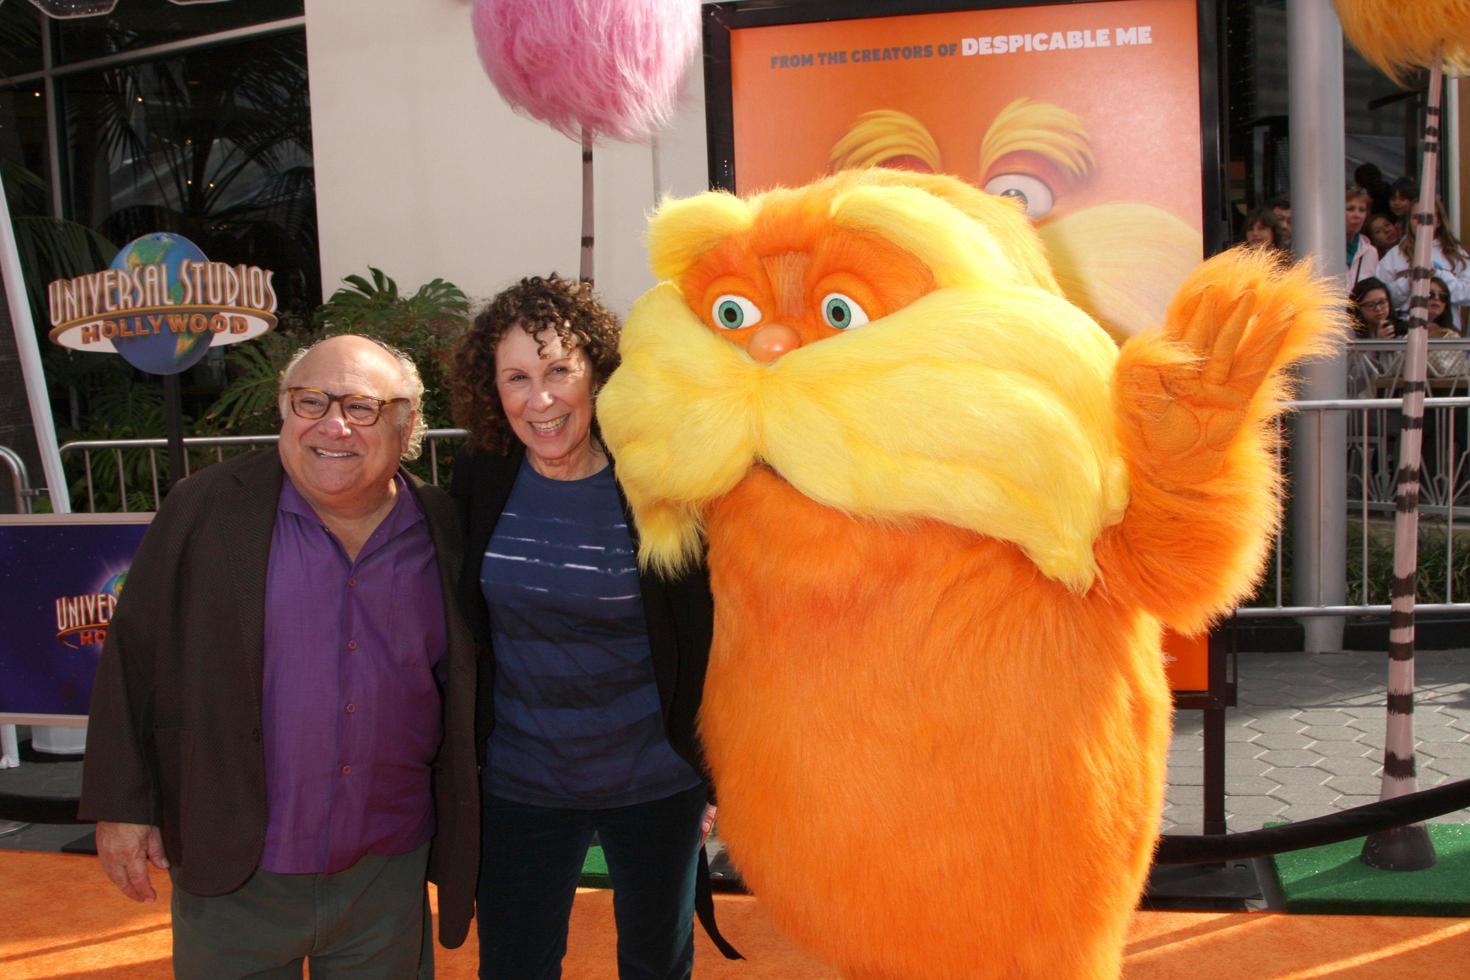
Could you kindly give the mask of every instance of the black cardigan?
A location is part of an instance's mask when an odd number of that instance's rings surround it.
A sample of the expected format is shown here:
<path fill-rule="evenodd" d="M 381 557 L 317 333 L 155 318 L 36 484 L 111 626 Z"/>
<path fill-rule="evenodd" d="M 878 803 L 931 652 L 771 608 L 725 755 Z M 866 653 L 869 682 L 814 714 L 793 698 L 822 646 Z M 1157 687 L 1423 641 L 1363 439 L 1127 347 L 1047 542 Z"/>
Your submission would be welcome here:
<path fill-rule="evenodd" d="M 654 572 L 640 569 L 639 580 L 657 689 L 659 693 L 666 734 L 672 747 L 702 774 L 708 774 L 694 726 L 702 695 L 713 626 L 713 605 L 706 568 L 703 564 L 677 579 L 667 579 Z M 460 603 L 481 653 L 476 714 L 476 738 L 479 745 L 488 737 L 494 722 L 493 688 L 494 660 L 488 610 L 481 588 L 480 575 L 484 552 L 510 494 L 525 453 L 519 443 L 508 455 L 491 455 L 463 449 L 455 455 L 451 494 L 459 505 L 466 538 L 460 577 Z M 638 543 L 636 526 L 620 486 L 618 490 L 635 548 Z"/>

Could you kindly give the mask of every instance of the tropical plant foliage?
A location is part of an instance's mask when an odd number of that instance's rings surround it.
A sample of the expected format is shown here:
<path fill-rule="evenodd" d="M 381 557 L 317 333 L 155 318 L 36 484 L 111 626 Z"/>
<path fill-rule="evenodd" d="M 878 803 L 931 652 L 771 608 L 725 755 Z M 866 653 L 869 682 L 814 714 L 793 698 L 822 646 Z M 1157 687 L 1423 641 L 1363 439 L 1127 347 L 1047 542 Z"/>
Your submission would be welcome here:
<path fill-rule="evenodd" d="M 374 337 L 412 356 L 426 385 L 423 412 L 429 428 L 450 426 L 447 393 L 447 371 L 452 350 L 468 325 L 469 300 L 457 286 L 437 278 L 405 296 L 394 279 L 371 267 L 367 278 L 353 274 L 312 316 L 312 324 L 289 333 L 276 331 L 255 342 L 233 346 L 228 363 L 233 379 L 205 416 L 227 430 L 257 432 L 274 427 L 278 375 L 295 350 L 323 338 L 348 333 Z"/>
<path fill-rule="evenodd" d="M 356 275 L 345 277 L 346 286 L 337 290 L 314 316 L 325 336 L 354 332 L 374 337 L 412 356 L 426 386 L 423 412 L 431 429 L 452 425 L 448 402 L 448 374 L 452 353 L 469 324 L 469 300 L 456 285 L 436 277 L 408 296 L 401 295 L 395 281 L 375 268 L 370 268 L 370 280 Z"/>
<path fill-rule="evenodd" d="M 31 302 L 32 316 L 38 331 L 44 332 L 50 318 L 46 305 L 48 283 L 54 279 L 72 277 L 105 268 L 118 250 L 106 236 L 83 224 L 50 217 L 47 184 L 38 176 L 11 159 L 0 160 L 0 176 L 11 215 L 26 290 Z"/>

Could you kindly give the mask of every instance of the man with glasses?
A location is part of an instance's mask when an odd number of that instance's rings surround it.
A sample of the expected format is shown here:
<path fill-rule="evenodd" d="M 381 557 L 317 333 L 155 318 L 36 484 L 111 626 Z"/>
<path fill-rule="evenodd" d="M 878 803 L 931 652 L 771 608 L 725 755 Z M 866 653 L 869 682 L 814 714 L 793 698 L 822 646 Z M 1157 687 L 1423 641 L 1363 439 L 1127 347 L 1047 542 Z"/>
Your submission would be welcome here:
<path fill-rule="evenodd" d="M 80 813 L 97 821 L 98 852 L 107 875 L 131 899 L 154 900 L 147 864 L 170 870 L 175 964 L 178 977 L 298 976 L 309 958 L 312 977 L 427 977 L 434 971 L 424 876 L 439 883 L 441 942 L 457 947 L 467 932 L 478 859 L 478 792 L 473 734 L 474 648 L 454 604 L 461 538 L 452 502 L 398 466 L 419 453 L 423 384 L 408 357 L 366 338 L 341 335 L 297 354 L 281 376 L 279 446 L 207 467 L 171 491 L 140 545 L 105 645 L 93 697 Z"/>

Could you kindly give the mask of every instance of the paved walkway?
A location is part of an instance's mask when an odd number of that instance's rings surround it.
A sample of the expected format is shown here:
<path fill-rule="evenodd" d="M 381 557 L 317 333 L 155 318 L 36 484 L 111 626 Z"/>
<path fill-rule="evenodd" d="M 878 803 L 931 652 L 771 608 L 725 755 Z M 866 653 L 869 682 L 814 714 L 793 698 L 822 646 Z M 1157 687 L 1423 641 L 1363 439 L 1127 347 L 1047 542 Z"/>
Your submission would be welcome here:
<path fill-rule="evenodd" d="M 1377 801 L 1383 756 L 1387 667 L 1386 650 L 1308 655 L 1241 653 L 1238 663 L 1238 707 L 1226 713 L 1226 824 L 1231 832 L 1259 829 L 1266 820 L 1300 820 Z M 1417 689 L 1414 721 L 1420 789 L 1470 777 L 1470 650 L 1420 651 L 1415 659 Z M 1201 833 L 1203 818 L 1202 712 L 1180 712 L 1170 753 L 1164 831 L 1185 834 Z M 1470 821 L 1470 811 L 1459 811 L 1436 819 L 1459 822 Z"/>

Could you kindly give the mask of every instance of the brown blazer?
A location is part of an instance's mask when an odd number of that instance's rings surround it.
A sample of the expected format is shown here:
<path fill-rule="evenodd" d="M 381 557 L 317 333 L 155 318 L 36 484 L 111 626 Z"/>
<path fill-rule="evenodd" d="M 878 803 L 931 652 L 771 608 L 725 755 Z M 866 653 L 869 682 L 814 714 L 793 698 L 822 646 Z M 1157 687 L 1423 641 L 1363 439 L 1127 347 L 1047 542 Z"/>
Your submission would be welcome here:
<path fill-rule="evenodd" d="M 212 465 L 174 487 L 141 542 L 109 630 L 93 692 L 79 814 L 85 819 L 157 825 L 180 886 L 197 895 L 221 895 L 239 888 L 258 867 L 267 824 L 266 785 L 260 727 L 267 562 L 283 472 L 276 450 L 270 448 Z M 479 851 L 479 784 L 473 735 L 476 652 L 455 598 L 463 542 L 455 507 L 446 494 L 405 473 L 424 511 L 436 550 L 445 607 L 449 673 L 444 688 L 444 738 L 432 770 L 437 828 L 431 847 L 428 876 L 439 885 L 440 941 L 449 948 L 464 942 L 472 912 Z"/>

